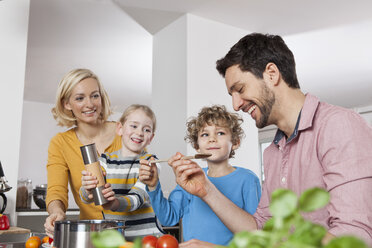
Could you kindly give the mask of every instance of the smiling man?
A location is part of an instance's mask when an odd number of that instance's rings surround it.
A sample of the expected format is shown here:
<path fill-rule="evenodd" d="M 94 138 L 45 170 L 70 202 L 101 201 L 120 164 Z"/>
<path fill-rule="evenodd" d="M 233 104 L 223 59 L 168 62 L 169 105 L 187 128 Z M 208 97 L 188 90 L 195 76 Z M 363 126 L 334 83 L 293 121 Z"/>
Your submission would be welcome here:
<path fill-rule="evenodd" d="M 269 205 L 271 193 L 278 188 L 290 189 L 299 195 L 308 188 L 319 187 L 326 189 L 330 194 L 330 203 L 325 208 L 304 215 L 308 220 L 322 225 L 329 230 L 323 242 L 329 241 L 333 236 L 352 234 L 359 237 L 372 245 L 372 199 L 371 195 L 372 183 L 372 129 L 360 115 L 350 110 L 322 102 L 316 96 L 302 93 L 297 79 L 294 56 L 280 36 L 253 33 L 244 37 L 232 47 L 225 57 L 217 61 L 217 70 L 225 79 L 227 90 L 232 97 L 233 108 L 237 111 L 241 110 L 251 115 L 259 129 L 274 123 L 278 129 L 272 144 L 264 151 L 265 182 L 263 186 L 261 200 L 255 214 L 250 215 L 232 203 L 217 190 L 208 180 L 203 178 L 192 163 L 180 162 L 184 167 L 175 168 L 178 183 L 187 190 L 203 199 L 213 210 L 230 230 L 234 232 L 258 229 L 270 218 Z M 192 182 L 198 184 L 197 190 L 188 189 Z M 199 243 L 194 247 L 208 247 L 208 245 Z"/>

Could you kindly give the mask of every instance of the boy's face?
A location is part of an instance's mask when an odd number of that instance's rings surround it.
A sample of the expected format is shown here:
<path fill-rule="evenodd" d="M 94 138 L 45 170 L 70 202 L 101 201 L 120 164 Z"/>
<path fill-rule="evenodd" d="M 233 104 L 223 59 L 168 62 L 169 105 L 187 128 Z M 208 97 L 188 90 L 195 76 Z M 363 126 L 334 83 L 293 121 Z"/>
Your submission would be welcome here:
<path fill-rule="evenodd" d="M 200 153 L 206 153 L 213 154 L 207 159 L 208 161 L 219 162 L 224 160 L 228 160 L 232 149 L 236 149 L 239 145 L 232 145 L 232 136 L 230 131 L 228 128 L 219 126 L 213 125 L 206 125 L 199 131 L 198 138 L 197 142 L 199 147 L 200 148 L 196 150 Z"/>
<path fill-rule="evenodd" d="M 122 141 L 123 145 L 122 150 L 123 155 L 126 156 L 136 155 L 140 153 L 146 146 L 150 144 L 154 136 L 153 129 L 153 123 L 150 117 L 148 117 L 142 110 L 138 109 L 128 115 L 124 125 L 118 124 L 117 131 L 118 135 L 122 135 Z"/>

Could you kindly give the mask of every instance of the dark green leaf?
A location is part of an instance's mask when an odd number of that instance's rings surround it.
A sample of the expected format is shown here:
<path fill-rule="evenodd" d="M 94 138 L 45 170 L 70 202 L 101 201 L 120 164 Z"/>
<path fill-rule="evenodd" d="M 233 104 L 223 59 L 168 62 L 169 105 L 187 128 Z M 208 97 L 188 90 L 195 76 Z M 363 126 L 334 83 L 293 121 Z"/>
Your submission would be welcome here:
<path fill-rule="evenodd" d="M 271 218 L 264 224 L 263 229 L 265 231 L 272 231 L 274 226 L 274 220 L 275 219 Z"/>
<path fill-rule="evenodd" d="M 328 192 L 323 189 L 319 188 L 312 188 L 303 192 L 299 200 L 299 208 L 301 211 L 308 212 L 314 211 L 327 205 L 330 197 Z"/>

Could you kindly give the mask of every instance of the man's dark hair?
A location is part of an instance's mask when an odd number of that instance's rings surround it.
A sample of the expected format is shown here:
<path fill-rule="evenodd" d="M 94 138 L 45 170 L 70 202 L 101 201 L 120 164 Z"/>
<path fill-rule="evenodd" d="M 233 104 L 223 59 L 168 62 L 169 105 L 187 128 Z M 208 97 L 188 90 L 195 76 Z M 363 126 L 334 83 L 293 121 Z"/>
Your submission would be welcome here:
<path fill-rule="evenodd" d="M 225 57 L 220 59 L 216 62 L 217 66 L 216 67 L 219 73 L 224 77 L 227 69 L 237 64 L 242 71 L 250 72 L 258 78 L 263 79 L 263 73 L 268 63 L 272 62 L 277 66 L 285 82 L 292 88 L 300 88 L 297 78 L 295 66 L 295 62 L 293 54 L 280 36 L 276 35 L 263 34 L 257 33 L 252 33 L 240 39 L 230 50 Z"/>

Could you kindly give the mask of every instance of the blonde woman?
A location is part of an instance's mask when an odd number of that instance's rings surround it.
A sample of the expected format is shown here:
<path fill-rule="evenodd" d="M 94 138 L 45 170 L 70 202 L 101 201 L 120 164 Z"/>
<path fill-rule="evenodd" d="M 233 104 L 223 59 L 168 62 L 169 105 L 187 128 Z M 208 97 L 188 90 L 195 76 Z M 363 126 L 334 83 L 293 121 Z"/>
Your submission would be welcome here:
<path fill-rule="evenodd" d="M 80 146 L 95 143 L 99 154 L 119 150 L 121 147 L 121 140 L 120 136 L 116 135 L 116 123 L 107 121 L 108 116 L 111 114 L 110 103 L 109 99 L 97 76 L 88 69 L 76 69 L 69 72 L 60 82 L 57 90 L 55 107 L 51 110 L 58 125 L 70 128 L 63 133 L 59 133 L 51 139 L 48 151 L 48 161 L 47 166 L 48 182 L 48 186 L 46 202 L 49 215 L 44 225 L 46 233 L 50 236 L 53 236 L 54 228 L 54 222 L 65 218 L 65 213 L 68 206 L 68 181 L 76 203 L 80 209 L 80 219 L 102 219 L 102 208 L 91 204 L 83 204 L 80 199 L 79 194 L 79 190 L 81 186 L 81 172 L 85 169 L 81 155 Z"/>

